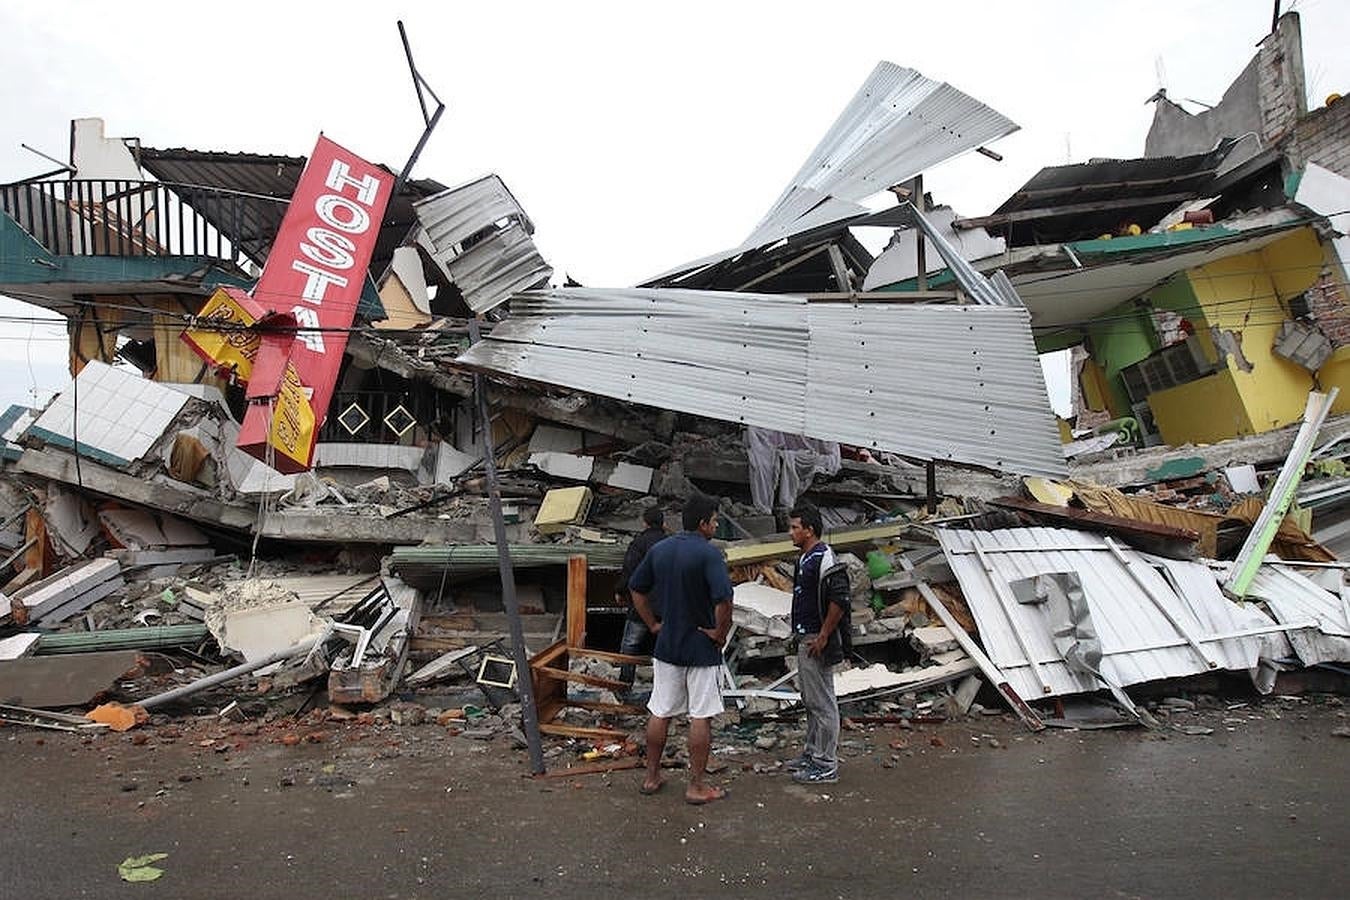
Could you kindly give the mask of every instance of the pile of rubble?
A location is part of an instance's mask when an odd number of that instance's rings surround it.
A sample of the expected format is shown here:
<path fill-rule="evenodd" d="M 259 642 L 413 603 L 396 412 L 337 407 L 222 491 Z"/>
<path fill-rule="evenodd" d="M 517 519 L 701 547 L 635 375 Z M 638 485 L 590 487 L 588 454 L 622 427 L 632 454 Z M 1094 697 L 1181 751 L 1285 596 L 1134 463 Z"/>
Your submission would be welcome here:
<path fill-rule="evenodd" d="M 0 702 L 3 721 L 70 730 L 173 728 L 210 716 L 223 728 L 256 727 L 283 743 L 345 723 L 394 727 L 434 724 L 466 737 L 524 747 L 519 690 L 522 676 L 547 695 L 549 672 L 561 678 L 558 695 L 538 707 L 551 760 L 602 767 L 634 765 L 648 668 L 629 694 L 618 681 L 617 643 L 625 609 L 614 599 L 617 569 L 643 509 L 692 488 L 719 492 L 734 531 L 721 541 L 736 590 L 722 684 L 730 711 L 719 732 L 723 755 L 767 750 L 791 740 L 800 715 L 788 621 L 794 547 L 776 529 L 784 509 L 756 507 L 748 451 L 728 430 L 696 422 L 662 447 L 596 441 L 583 431 L 538 424 L 503 462 L 504 505 L 514 522 L 513 558 L 530 673 L 515 672 L 497 578 L 498 549 L 490 543 L 413 543 L 382 554 L 373 546 L 337 542 L 255 548 L 239 535 L 27 475 L 1 481 L 9 512 L 0 535 L 11 577 L 0 591 Z M 1111 462 L 1117 471 L 1151 466 L 1147 475 L 1115 488 L 1086 481 L 1102 464 L 1081 464 L 1070 480 L 1028 478 L 1011 494 L 1008 479 L 967 474 L 973 496 L 946 495 L 932 505 L 905 464 L 843 459 L 835 475 L 813 474 L 794 489 L 832 511 L 828 539 L 849 567 L 853 656 L 834 676 L 844 713 L 856 726 L 927 723 L 1009 712 L 1029 727 L 1137 724 L 1200 729 L 1177 718 L 1179 694 L 1337 688 L 1350 658 L 1350 566 L 1309 536 L 1294 514 L 1276 520 L 1278 492 L 1319 497 L 1340 483 L 1347 434 L 1314 448 L 1306 425 L 1287 459 L 1211 466 L 1202 455 Z M 468 472 L 429 487 L 420 515 L 466 496 L 458 491 L 478 476 Z M 1295 469 L 1309 477 L 1300 489 L 1283 476 Z M 1240 596 L 1233 579 L 1254 558 Z"/>

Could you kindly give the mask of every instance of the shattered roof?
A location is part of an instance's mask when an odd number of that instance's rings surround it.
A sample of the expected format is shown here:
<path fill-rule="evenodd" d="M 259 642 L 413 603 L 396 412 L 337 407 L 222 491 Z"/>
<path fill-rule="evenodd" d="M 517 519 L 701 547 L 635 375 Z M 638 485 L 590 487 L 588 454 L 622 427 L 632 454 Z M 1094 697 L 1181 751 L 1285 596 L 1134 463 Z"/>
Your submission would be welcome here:
<path fill-rule="evenodd" d="M 1102 686 L 1095 677 L 1071 668 L 1055 639 L 1072 616 L 1054 603 L 1024 603 L 1013 599 L 1010 583 L 1041 574 L 1071 572 L 1079 576 L 1102 652 L 1101 672 L 1118 685 L 1129 685 L 1206 672 L 1215 667 L 1241 671 L 1255 668 L 1262 643 L 1258 637 L 1214 639 L 1252 627 L 1271 627 L 1274 623 L 1253 606 L 1236 604 L 1224 597 L 1214 576 L 1204 564 L 1146 556 L 1121 545 L 1113 552 L 1107 538 L 1077 530 L 1033 527 L 993 531 L 938 530 L 938 537 L 977 624 L 987 653 L 1022 697 L 1034 698 L 1094 691 Z"/>
<path fill-rule="evenodd" d="M 462 365 L 655 407 L 909 455 L 1024 473 L 1062 472 L 1066 467 L 1023 307 L 897 304 L 820 304 L 795 296 L 664 289 L 561 289 L 521 294 L 513 299 L 512 315 L 457 360 Z"/>
<path fill-rule="evenodd" d="M 1257 250 L 1308 223 L 1288 211 L 1277 211 L 1239 227 L 1218 226 L 1164 234 L 1065 244 L 1085 263 L 1083 267 L 1041 272 L 1031 271 L 1012 276 L 1018 292 L 1032 314 L 1035 329 L 1078 326 L 1153 288 L 1177 274 L 1228 257 Z"/>
<path fill-rule="evenodd" d="M 491 174 L 413 203 L 414 210 L 421 225 L 417 240 L 446 278 L 459 289 L 468 307 L 475 313 L 488 311 L 508 299 L 512 293 L 544 284 L 552 273 L 531 239 L 533 224 L 499 175 Z"/>
<path fill-rule="evenodd" d="M 646 283 L 651 286 L 676 282 L 684 275 L 814 229 L 868 215 L 860 202 L 937 164 L 1016 131 L 1018 126 L 1000 113 L 946 83 L 934 81 L 914 70 L 883 61 L 879 63 L 763 218 L 740 246 L 681 266 Z"/>
<path fill-rule="evenodd" d="M 983 227 L 1006 236 L 1013 245 L 1059 242 L 1116 233 L 1123 222 L 1136 223 L 1146 230 L 1183 201 L 1197 197 L 1216 177 L 1217 170 L 1234 145 L 1228 140 L 1210 153 L 1181 157 L 1096 160 L 1088 163 L 1043 168 L 989 216 L 958 220 L 958 227 Z"/>
<path fill-rule="evenodd" d="M 250 202 L 244 202 L 238 221 L 211 221 L 211 225 L 220 231 L 255 263 L 261 265 L 266 258 L 308 157 L 194 150 L 183 148 L 159 149 L 143 147 L 139 151 L 140 165 L 158 180 L 172 185 L 181 198 L 204 216 L 216 208 L 210 203 L 194 203 L 194 198 L 206 192 L 193 188 L 231 191 L 244 195 Z M 375 276 L 384 269 L 416 220 L 412 202 L 445 190 L 444 186 L 432 180 L 410 180 L 388 206 L 370 268 Z"/>

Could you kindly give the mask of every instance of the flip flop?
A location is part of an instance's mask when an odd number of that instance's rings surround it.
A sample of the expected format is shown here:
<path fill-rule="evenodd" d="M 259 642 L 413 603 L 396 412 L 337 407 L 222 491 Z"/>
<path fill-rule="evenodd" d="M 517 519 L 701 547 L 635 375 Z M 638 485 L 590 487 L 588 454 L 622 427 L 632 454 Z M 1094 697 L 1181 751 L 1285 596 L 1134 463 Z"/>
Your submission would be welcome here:
<path fill-rule="evenodd" d="M 724 787 L 719 787 L 712 789 L 716 792 L 711 796 L 700 798 L 692 798 L 687 795 L 685 797 L 685 803 L 692 805 L 703 805 L 726 798 L 729 794 L 729 789 Z"/>
<path fill-rule="evenodd" d="M 639 791 L 640 795 L 649 796 L 654 795 L 660 792 L 667 782 L 663 781 L 658 783 L 655 787 L 650 788 L 644 784 L 640 784 Z"/>

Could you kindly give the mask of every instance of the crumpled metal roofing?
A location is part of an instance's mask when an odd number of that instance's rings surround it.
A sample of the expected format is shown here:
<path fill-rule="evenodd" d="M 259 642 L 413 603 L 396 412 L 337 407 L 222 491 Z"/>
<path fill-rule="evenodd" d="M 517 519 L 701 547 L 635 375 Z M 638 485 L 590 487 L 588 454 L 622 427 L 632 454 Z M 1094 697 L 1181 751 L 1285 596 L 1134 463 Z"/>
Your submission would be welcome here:
<path fill-rule="evenodd" d="M 884 61 L 879 63 L 772 206 L 741 246 L 685 264 L 651 281 L 658 282 L 729 259 L 740 254 L 816 228 L 869 214 L 859 202 L 949 159 L 1018 130 L 1018 126 L 1007 117 L 948 84 L 930 79 L 916 71 Z"/>
<path fill-rule="evenodd" d="M 1101 672 L 1120 686 L 1207 672 L 1211 660 L 1223 669 L 1254 670 L 1263 654 L 1263 636 L 1210 640 L 1216 636 L 1253 628 L 1274 627 L 1274 623 L 1252 606 L 1240 606 L 1222 595 L 1215 577 L 1204 564 L 1151 557 L 1120 545 L 1128 567 L 1113 554 L 1102 536 L 1070 529 L 1021 528 L 996 531 L 939 530 L 938 538 L 978 626 L 983 647 L 1020 695 L 1028 699 L 1094 691 L 1102 687 L 1095 677 L 1071 670 L 1054 644 L 1054 632 L 1070 624 L 1069 612 L 1051 602 L 1031 605 L 1009 601 L 1006 609 L 974 548 L 984 551 L 1000 590 L 1010 597 L 1012 581 L 1053 572 L 1078 572 L 1103 653 Z M 1196 652 L 1130 574 L 1132 568 L 1169 614 L 1197 639 L 1205 655 Z M 1019 629 L 1041 674 L 1036 674 L 1016 635 Z"/>
<path fill-rule="evenodd" d="M 1327 662 L 1350 662 L 1350 618 L 1339 596 L 1321 587 L 1291 566 L 1281 565 L 1263 565 L 1257 571 L 1248 590 L 1248 596 L 1264 601 L 1279 623 L 1289 625 L 1315 622 L 1315 627 L 1290 631 L 1289 638 L 1294 650 L 1305 665 Z"/>
<path fill-rule="evenodd" d="M 490 310 L 510 297 L 514 292 L 538 286 L 546 282 L 553 271 L 539 254 L 531 238 L 534 225 L 501 179 L 493 174 L 445 191 L 414 204 L 414 210 L 421 225 L 417 241 L 436 263 L 446 278 L 460 290 L 470 308 L 477 314 Z M 469 239 L 483 235 L 476 243 Z"/>
<path fill-rule="evenodd" d="M 835 221 L 866 210 L 856 204 L 943 161 L 1016 131 L 1019 127 L 1005 116 L 948 84 L 929 79 L 917 71 L 884 61 L 879 63 L 779 197 L 744 243 L 758 247 L 829 221 Z"/>
<path fill-rule="evenodd" d="M 663 289 L 606 289 L 562 288 L 516 295 L 511 316 L 458 359 L 459 364 L 637 403 L 908 455 L 1029 474 L 1063 473 L 1066 466 L 1024 309 L 1011 307 L 867 303 L 823 305 L 795 296 Z"/>

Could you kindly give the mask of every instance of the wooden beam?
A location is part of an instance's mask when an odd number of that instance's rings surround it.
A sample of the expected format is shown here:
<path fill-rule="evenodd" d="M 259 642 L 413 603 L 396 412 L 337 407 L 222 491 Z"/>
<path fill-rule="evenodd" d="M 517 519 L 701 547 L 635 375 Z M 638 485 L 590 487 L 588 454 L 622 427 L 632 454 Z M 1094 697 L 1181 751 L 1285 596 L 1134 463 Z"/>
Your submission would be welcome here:
<path fill-rule="evenodd" d="M 825 251 L 829 245 L 822 244 L 801 254 L 774 268 L 734 288 L 733 291 L 739 292 L 744 291 L 804 262 Z"/>
<path fill-rule="evenodd" d="M 574 682 L 612 690 L 623 690 L 629 686 L 625 683 L 620 681 L 587 674 L 549 667 L 532 666 L 532 671 L 558 680 Z"/>
<path fill-rule="evenodd" d="M 853 287 L 851 276 L 843 254 L 837 244 L 831 243 L 828 247 L 828 252 L 834 275 L 836 285 L 840 291 L 851 291 Z"/>
<path fill-rule="evenodd" d="M 982 227 L 986 228 L 1026 221 L 1038 220 L 1071 215 L 1084 214 L 1175 203 L 1196 198 L 1199 194 L 1193 190 L 1166 194 L 1072 204 L 1061 206 L 1012 211 L 980 217 L 956 219 L 952 224 L 953 229 L 967 230 Z"/>
<path fill-rule="evenodd" d="M 576 766 L 564 769 L 556 769 L 550 772 L 529 776 L 538 779 L 549 779 L 615 772 L 640 768 L 645 764 L 637 756 L 620 760 L 594 763 Z"/>
<path fill-rule="evenodd" d="M 566 624 L 567 646 L 571 648 L 584 648 L 586 627 L 587 571 L 587 557 L 583 554 L 577 554 L 568 558 L 567 589 L 567 609 Z"/>
<path fill-rule="evenodd" d="M 577 700 L 570 700 L 567 705 L 589 711 L 621 715 L 642 715 L 646 713 L 645 708 L 623 703 L 610 703 L 599 701 Z"/>
<path fill-rule="evenodd" d="M 549 734 L 569 737 L 622 740 L 628 738 L 628 733 L 614 729 L 560 725 L 551 723 L 541 723 L 539 727 L 541 732 Z"/>
<path fill-rule="evenodd" d="M 570 649 L 572 655 L 596 659 L 620 665 L 626 664 L 643 665 L 650 663 L 650 657 L 574 647 Z"/>

